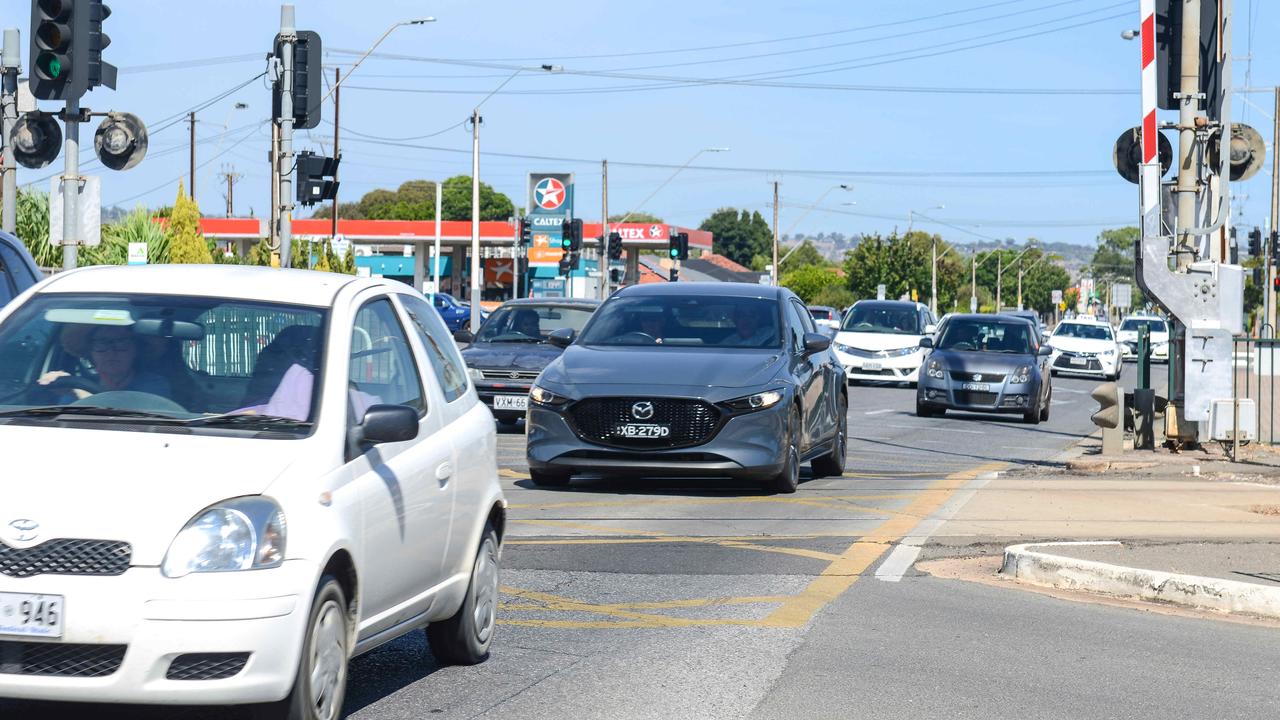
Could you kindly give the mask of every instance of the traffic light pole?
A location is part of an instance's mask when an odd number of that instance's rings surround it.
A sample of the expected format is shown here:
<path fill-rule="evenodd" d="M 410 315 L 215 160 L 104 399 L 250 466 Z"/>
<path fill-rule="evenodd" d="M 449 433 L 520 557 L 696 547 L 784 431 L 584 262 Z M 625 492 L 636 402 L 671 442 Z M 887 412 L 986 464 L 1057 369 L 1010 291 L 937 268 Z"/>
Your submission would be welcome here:
<path fill-rule="evenodd" d="M 471 271 L 470 314 L 469 329 L 474 334 L 478 334 L 481 322 L 480 311 L 480 303 L 482 292 L 482 270 L 480 254 L 480 224 L 479 133 L 479 124 L 481 120 L 478 108 L 473 110 L 471 118 L 473 133 L 472 161 L 471 236 Z"/>
<path fill-rule="evenodd" d="M 16 233 L 16 162 L 11 145 L 11 140 L 13 129 L 17 121 L 17 83 L 20 70 L 20 38 L 18 28 L 4 29 L 2 59 L 3 76 L 0 80 L 0 114 L 2 114 L 2 126 L 0 126 L 0 145 L 4 147 L 2 188 L 3 202 L 3 219 L 2 228 L 5 232 Z"/>
<path fill-rule="evenodd" d="M 65 122 L 64 169 L 62 180 L 63 204 L 63 232 L 62 245 L 64 270 L 71 270 L 77 268 L 77 253 L 79 242 L 78 216 L 79 174 L 78 162 L 79 144 L 79 119 L 80 111 L 78 98 L 66 101 Z"/>
<path fill-rule="evenodd" d="M 602 232 L 600 237 L 599 256 L 600 285 L 601 291 L 600 297 L 602 301 L 608 298 L 610 281 L 609 274 L 611 259 L 609 252 L 611 231 L 608 216 L 608 168 L 607 159 L 602 159 Z"/>
<path fill-rule="evenodd" d="M 293 94 L 294 48 L 297 35 L 293 5 L 286 4 L 281 6 L 281 24 L 280 31 L 282 60 L 279 151 L 276 161 L 279 185 L 279 235 L 281 268 L 291 267 L 292 235 L 292 212 L 294 208 L 293 169 L 293 141 L 294 119 Z"/>
<path fill-rule="evenodd" d="M 1280 161 L 1276 160 L 1280 157 L 1280 86 L 1275 91 L 1275 109 L 1272 152 L 1272 186 L 1270 216 L 1271 234 L 1280 231 Z M 1267 273 L 1267 285 L 1264 291 L 1264 297 L 1267 301 L 1266 322 L 1270 324 L 1272 337 L 1276 337 L 1275 327 L 1276 313 L 1275 284 L 1274 286 L 1275 269 L 1272 263 L 1275 258 L 1269 258 L 1266 263 Z M 1269 254 L 1273 245 L 1270 233 L 1264 238 Z"/>

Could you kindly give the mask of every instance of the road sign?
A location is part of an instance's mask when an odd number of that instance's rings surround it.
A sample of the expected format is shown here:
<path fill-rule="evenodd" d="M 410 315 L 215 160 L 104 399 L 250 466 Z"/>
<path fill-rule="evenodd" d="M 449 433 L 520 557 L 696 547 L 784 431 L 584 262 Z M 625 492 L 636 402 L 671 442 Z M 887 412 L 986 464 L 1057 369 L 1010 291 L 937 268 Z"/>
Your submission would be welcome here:
<path fill-rule="evenodd" d="M 101 195 L 100 178 L 93 176 L 82 176 L 79 188 L 77 207 L 79 214 L 79 226 L 81 244 L 85 246 L 98 246 L 101 241 Z M 51 245 L 61 246 L 63 238 L 63 187 L 61 177 L 50 178 L 50 226 L 49 241 Z"/>
<path fill-rule="evenodd" d="M 878 284 L 877 287 L 877 300 L 885 301 L 887 289 L 885 284 Z"/>
<path fill-rule="evenodd" d="M 978 302 L 976 296 L 971 296 L 970 301 L 970 313 L 977 313 L 978 307 Z"/>
<path fill-rule="evenodd" d="M 1128 309 L 1132 304 L 1132 286 L 1127 283 L 1116 283 L 1111 288 L 1111 300 L 1110 304 L 1115 307 Z"/>
<path fill-rule="evenodd" d="M 551 215 L 562 218 L 573 218 L 573 173 L 530 173 L 528 177 L 529 199 L 526 215 Z"/>
<path fill-rule="evenodd" d="M 332 248 L 335 254 L 339 257 L 345 257 L 346 254 L 350 246 L 350 242 L 344 235 L 340 234 L 333 237 L 331 244 Z"/>
<path fill-rule="evenodd" d="M 1051 293 L 1051 301 L 1055 304 L 1061 304 L 1063 301 L 1063 290 L 1052 290 Z"/>
<path fill-rule="evenodd" d="M 145 242 L 129 242 L 127 252 L 127 265 L 146 265 L 148 262 L 148 244 Z"/>

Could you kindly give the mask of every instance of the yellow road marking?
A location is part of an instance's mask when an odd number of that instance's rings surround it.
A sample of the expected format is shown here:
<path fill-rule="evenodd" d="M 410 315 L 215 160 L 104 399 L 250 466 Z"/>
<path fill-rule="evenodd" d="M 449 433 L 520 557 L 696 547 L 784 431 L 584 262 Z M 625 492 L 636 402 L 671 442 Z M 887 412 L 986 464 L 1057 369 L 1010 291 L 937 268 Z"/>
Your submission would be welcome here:
<path fill-rule="evenodd" d="M 505 477 L 515 479 L 530 479 L 530 475 L 527 473 L 523 473 L 507 468 L 501 468 L 498 473 L 501 477 Z"/>
<path fill-rule="evenodd" d="M 766 503 L 807 505 L 817 500 L 830 499 L 875 500 L 903 499 L 914 497 L 914 493 L 872 494 L 843 494 L 836 496 L 791 497 L 769 496 L 725 497 L 711 498 L 675 498 L 644 496 L 632 496 L 629 500 L 510 504 L 509 509 L 528 509 L 541 510 L 578 508 L 632 507 L 650 505 L 704 505 Z"/>

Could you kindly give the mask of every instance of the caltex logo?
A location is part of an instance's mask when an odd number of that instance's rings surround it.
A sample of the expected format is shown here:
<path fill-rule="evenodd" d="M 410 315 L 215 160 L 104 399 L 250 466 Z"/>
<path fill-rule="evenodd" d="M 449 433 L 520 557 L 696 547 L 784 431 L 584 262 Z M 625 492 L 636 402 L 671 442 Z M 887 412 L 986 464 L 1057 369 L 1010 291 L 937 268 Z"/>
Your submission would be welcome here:
<path fill-rule="evenodd" d="M 534 190 L 536 205 L 545 210 L 555 210 L 561 207 L 566 199 L 566 189 L 564 183 L 555 178 L 547 177 L 538 182 Z"/>

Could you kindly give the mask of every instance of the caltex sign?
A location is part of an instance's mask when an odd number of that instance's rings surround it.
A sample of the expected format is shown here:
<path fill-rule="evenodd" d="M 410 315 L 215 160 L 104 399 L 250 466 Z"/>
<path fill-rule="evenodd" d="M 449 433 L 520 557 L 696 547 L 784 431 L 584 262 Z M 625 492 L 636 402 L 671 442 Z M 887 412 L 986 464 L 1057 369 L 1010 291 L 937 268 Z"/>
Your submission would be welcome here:
<path fill-rule="evenodd" d="M 529 173 L 529 197 L 527 214 L 534 227 L 533 242 L 526 252 L 530 266 L 557 266 L 563 254 L 561 247 L 561 221 L 573 218 L 573 175 L 569 173 Z"/>

